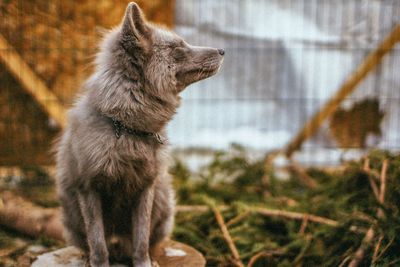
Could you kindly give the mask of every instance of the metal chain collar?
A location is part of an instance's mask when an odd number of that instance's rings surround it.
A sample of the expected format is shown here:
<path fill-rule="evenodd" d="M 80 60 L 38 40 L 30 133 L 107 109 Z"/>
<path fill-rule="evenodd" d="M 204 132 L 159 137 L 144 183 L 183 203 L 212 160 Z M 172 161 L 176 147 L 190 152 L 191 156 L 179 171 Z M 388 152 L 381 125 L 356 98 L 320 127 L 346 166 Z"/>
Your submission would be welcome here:
<path fill-rule="evenodd" d="M 160 134 L 137 130 L 130 128 L 126 126 L 121 122 L 117 120 L 114 118 L 112 118 L 113 126 L 114 124 L 115 135 L 117 139 L 119 139 L 122 133 L 125 132 L 130 135 L 133 135 L 143 137 L 152 137 L 156 139 L 159 144 L 164 144 L 164 142 L 161 137 Z"/>

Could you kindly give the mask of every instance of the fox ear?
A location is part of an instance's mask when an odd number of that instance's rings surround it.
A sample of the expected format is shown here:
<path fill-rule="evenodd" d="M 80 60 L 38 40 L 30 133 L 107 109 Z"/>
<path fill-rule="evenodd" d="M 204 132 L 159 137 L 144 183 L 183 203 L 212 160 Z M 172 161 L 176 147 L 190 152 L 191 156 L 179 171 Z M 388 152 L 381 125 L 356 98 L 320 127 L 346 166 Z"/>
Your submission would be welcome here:
<path fill-rule="evenodd" d="M 127 5 L 125 14 L 122 25 L 122 32 L 124 36 L 131 36 L 135 39 L 135 41 L 140 43 L 144 40 L 148 39 L 150 34 L 150 30 L 146 24 L 145 18 L 141 10 L 137 4 L 132 2 Z"/>

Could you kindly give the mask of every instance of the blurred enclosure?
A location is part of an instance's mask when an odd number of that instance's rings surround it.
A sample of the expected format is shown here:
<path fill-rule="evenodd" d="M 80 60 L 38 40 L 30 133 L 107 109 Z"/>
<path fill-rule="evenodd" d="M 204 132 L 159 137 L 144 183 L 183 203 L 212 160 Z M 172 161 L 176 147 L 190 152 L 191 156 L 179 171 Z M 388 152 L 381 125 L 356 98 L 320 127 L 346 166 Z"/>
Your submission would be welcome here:
<path fill-rule="evenodd" d="M 174 148 L 199 148 L 228 149 L 230 143 L 238 143 L 263 152 L 283 148 L 336 91 L 364 59 L 400 22 L 400 2 L 396 0 L 348 0 L 344 1 L 312 0 L 180 0 L 173 1 L 143 0 L 138 2 L 150 20 L 167 25 L 184 37 L 189 43 L 226 48 L 226 59 L 220 74 L 206 81 L 193 85 L 183 93 L 183 105 L 169 128 L 170 139 Z M 0 5 L 0 34 L 10 47 L 1 47 L 0 80 L 2 93 L 0 97 L 0 165 L 52 164 L 49 148 L 60 127 L 37 102 L 21 80 L 24 70 L 14 74 L 3 60 L 14 49 L 62 106 L 66 108 L 70 105 L 82 82 L 91 72 L 91 64 L 102 30 L 118 24 L 128 1 L 89 0 L 81 1 L 25 1 L 1 0 Z M 400 45 L 396 45 L 373 70 L 341 104 L 339 108 L 305 144 L 296 155 L 302 162 L 334 164 L 346 150 L 359 151 L 372 146 L 395 151 L 400 149 Z M 44 99 L 44 103 L 50 104 L 54 99 Z"/>
<path fill-rule="evenodd" d="M 2 1 L 0 3 L 0 34 L 30 67 L 39 79 L 43 81 L 48 90 L 54 93 L 60 103 L 67 108 L 73 103 L 74 97 L 79 90 L 81 83 L 90 75 L 92 67 L 91 63 L 97 50 L 97 45 L 103 31 L 117 25 L 122 19 L 128 1 L 91 0 L 79 1 L 48 1 L 44 0 L 30 1 Z M 0 165 L 42 164 L 47 165 L 52 163 L 53 159 L 49 152 L 52 142 L 60 129 L 39 105 L 32 96 L 26 93 L 27 89 L 6 67 L 0 59 L 0 81 L 2 93 L 0 99 L 1 106 L 0 129 Z M 174 19 L 174 10 L 173 1 L 154 0 L 150 1 L 138 0 L 137 2 L 143 9 L 150 20 L 164 25 L 171 26 Z M 1 46 L 2 54 L 6 56 L 11 53 L 12 48 Z M 45 104 L 52 105 L 51 99 L 44 99 Z"/>

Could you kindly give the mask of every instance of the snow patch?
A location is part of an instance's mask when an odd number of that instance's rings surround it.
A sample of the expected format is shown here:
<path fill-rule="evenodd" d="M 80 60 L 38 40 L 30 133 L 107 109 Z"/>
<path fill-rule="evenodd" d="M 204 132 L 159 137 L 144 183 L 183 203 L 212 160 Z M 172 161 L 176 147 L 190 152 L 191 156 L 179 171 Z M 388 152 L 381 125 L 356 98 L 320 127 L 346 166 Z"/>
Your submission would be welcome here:
<path fill-rule="evenodd" d="M 32 267 L 44 267 L 48 266 L 59 267 L 73 267 L 84 266 L 85 262 L 82 257 L 82 253 L 78 249 L 74 247 L 67 247 L 59 250 L 43 254 L 37 257 L 37 260 L 33 261 Z"/>
<path fill-rule="evenodd" d="M 48 266 L 55 267 L 84 267 L 86 262 L 83 254 L 80 250 L 75 247 L 71 246 L 43 254 L 38 256 L 36 260 L 32 263 L 31 267 L 50 267 Z M 118 264 L 114 264 L 110 267 L 127 267 L 126 265 Z"/>
<path fill-rule="evenodd" d="M 219 149 L 228 149 L 232 143 L 240 144 L 248 148 L 268 150 L 282 148 L 289 140 L 291 136 L 289 132 L 285 131 L 262 131 L 258 129 L 250 127 L 238 127 L 238 128 L 223 130 L 225 129 L 212 129 L 208 128 L 196 132 L 184 139 L 173 138 L 170 140 L 173 145 L 177 147 L 197 147 Z"/>
<path fill-rule="evenodd" d="M 165 252 L 166 256 L 171 257 L 182 257 L 187 255 L 185 251 L 179 249 L 169 248 L 165 248 Z"/>

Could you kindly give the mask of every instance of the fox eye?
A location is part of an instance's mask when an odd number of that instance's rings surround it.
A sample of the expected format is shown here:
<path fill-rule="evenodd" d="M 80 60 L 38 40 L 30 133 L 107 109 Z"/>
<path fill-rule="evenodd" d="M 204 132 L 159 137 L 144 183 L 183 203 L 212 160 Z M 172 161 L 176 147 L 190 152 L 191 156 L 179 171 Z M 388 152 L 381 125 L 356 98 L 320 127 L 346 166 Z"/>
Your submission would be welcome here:
<path fill-rule="evenodd" d="M 180 61 L 180 60 L 184 60 L 186 56 L 185 49 L 180 47 L 175 47 L 177 48 L 174 48 L 172 52 L 172 56 L 175 60 Z"/>

